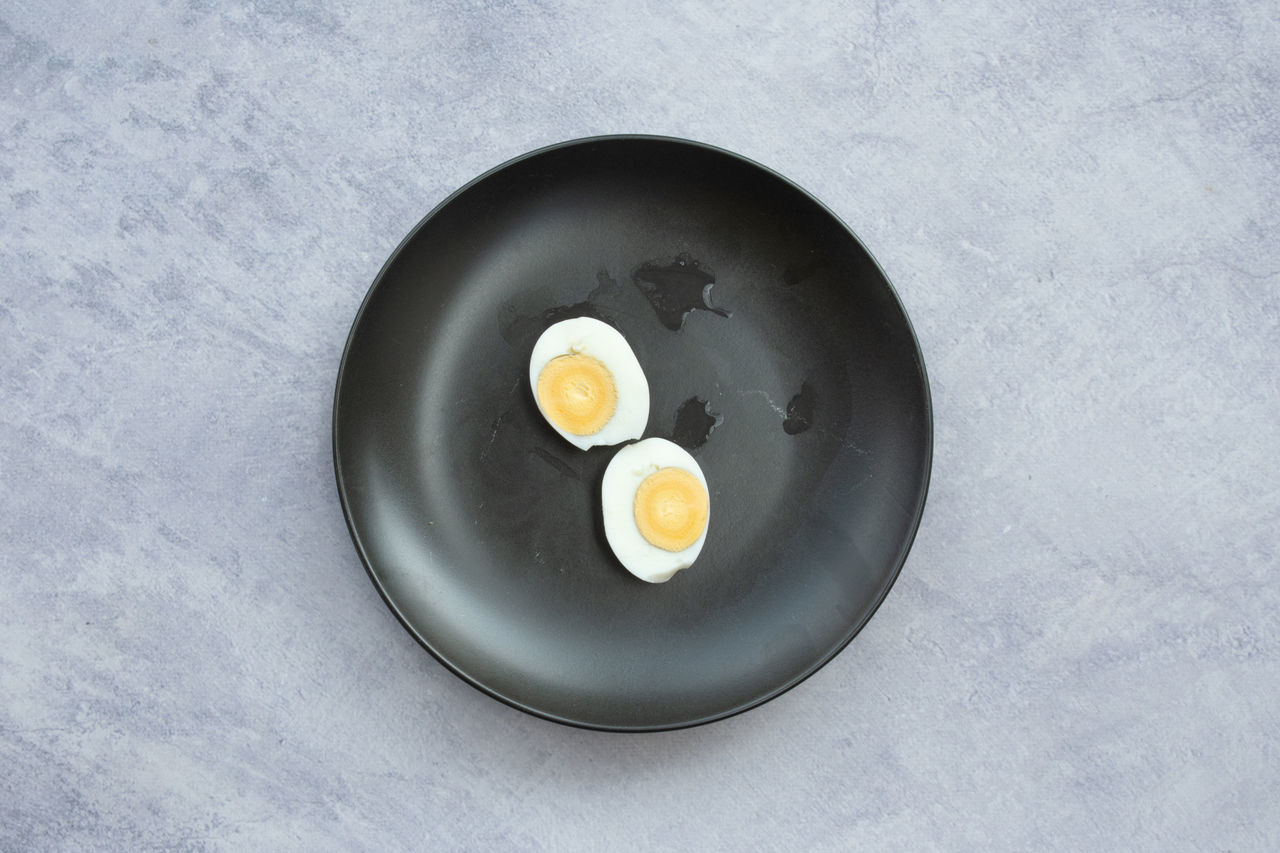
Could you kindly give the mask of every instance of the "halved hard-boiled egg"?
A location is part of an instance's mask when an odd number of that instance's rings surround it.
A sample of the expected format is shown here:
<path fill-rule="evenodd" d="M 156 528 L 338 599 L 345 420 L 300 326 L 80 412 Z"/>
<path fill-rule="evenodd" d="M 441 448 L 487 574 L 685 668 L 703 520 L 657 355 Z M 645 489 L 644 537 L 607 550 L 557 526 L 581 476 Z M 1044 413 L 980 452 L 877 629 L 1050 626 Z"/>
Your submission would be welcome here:
<path fill-rule="evenodd" d="M 584 450 L 597 445 L 610 445 L 639 438 L 646 428 L 650 406 L 649 385 L 634 353 L 622 334 L 608 324 L 592 318 L 582 317 L 563 321 L 550 326 L 535 343 L 530 360 L 530 381 L 538 408 L 550 425 L 569 442 Z"/>
<path fill-rule="evenodd" d="M 709 518 L 709 492 L 705 478 L 697 462 L 682 448 L 666 439 L 648 438 L 620 449 L 606 468 L 602 484 L 602 504 L 605 533 L 610 546 L 623 566 L 638 578 L 653 583 L 665 582 L 677 572 L 690 566 L 698 556 L 705 542 Z"/>

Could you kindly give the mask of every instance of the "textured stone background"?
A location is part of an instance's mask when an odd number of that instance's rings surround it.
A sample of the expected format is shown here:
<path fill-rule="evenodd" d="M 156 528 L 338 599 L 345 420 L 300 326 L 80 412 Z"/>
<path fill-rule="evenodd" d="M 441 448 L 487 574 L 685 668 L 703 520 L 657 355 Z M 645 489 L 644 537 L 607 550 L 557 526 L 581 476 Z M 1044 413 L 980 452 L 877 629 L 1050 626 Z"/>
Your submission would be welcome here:
<path fill-rule="evenodd" d="M 960 4 L 637 3 L 603 13 L 595 3 L 145 2 L 84 5 L 8 0 L 0 19 L 0 849 L 32 849 L 950 849 L 1280 850 L 1280 472 L 1275 449 L 1280 397 L 1280 15 L 1275 3 L 1236 2 Z M 423 652 L 387 611 L 360 567 L 337 504 L 330 458 L 330 408 L 337 361 L 357 305 L 385 257 L 421 216 L 462 182 L 518 153 L 562 139 L 607 132 L 669 133 L 720 145 L 772 166 L 815 193 L 857 230 L 893 278 L 916 325 L 931 374 L 937 427 L 933 484 L 923 526 L 901 580 L 868 628 L 828 668 L 776 702 L 714 726 L 652 737 L 570 730 L 523 715 L 466 686 Z"/>

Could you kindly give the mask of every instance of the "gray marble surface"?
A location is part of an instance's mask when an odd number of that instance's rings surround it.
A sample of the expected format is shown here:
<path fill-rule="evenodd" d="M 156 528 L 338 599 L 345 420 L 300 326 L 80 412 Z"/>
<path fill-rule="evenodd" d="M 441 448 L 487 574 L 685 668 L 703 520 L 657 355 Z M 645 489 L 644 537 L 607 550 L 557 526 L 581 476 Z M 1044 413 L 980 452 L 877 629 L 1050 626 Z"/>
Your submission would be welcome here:
<path fill-rule="evenodd" d="M 939 850 L 997 849 L 1280 850 L 1280 470 L 1276 449 L 1280 383 L 1280 15 L 1274 2 L 956 4 L 637 3 L 606 12 L 590 3 L 143 2 L 78 3 L 0 3 L 0 817 L 0 849 Z M 827 668 L 774 703 L 708 727 L 647 737 L 573 730 L 523 715 L 465 685 L 422 651 L 388 612 L 362 570 L 344 525 L 331 471 L 330 410 L 338 358 L 356 308 L 385 257 L 424 213 L 472 176 L 526 150 L 563 139 L 610 132 L 666 133 L 720 145 L 772 166 L 812 191 L 858 231 L 894 280 L 919 333 L 931 378 L 937 433 L 932 489 L 920 535 L 899 582 L 868 628 Z"/>

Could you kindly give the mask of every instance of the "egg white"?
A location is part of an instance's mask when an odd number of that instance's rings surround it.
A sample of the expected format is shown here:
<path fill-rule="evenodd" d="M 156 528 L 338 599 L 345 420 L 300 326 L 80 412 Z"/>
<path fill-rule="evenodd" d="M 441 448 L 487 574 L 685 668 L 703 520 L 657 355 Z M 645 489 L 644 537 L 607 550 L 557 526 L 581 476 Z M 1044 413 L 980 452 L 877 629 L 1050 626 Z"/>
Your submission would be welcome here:
<path fill-rule="evenodd" d="M 646 429 L 650 406 L 650 393 L 646 377 L 632 349 L 620 332 L 602 321 L 586 317 L 560 321 L 548 328 L 535 343 L 530 359 L 529 375 L 536 405 L 549 425 L 567 441 L 583 450 L 600 445 L 611 445 L 639 438 Z M 576 435 L 563 430 L 550 419 L 537 397 L 538 377 L 548 362 L 555 358 L 573 353 L 591 356 L 603 363 L 613 376 L 617 393 L 617 407 L 612 417 L 599 432 L 591 435 Z"/>
<path fill-rule="evenodd" d="M 638 578 L 651 583 L 665 582 L 677 572 L 691 566 L 698 556 L 705 541 L 710 520 L 697 540 L 684 550 L 677 552 L 667 551 L 648 542 L 641 533 L 635 521 L 634 504 L 636 491 L 645 478 L 661 468 L 672 467 L 683 469 L 694 475 L 707 490 L 707 482 L 700 467 L 690 454 L 676 444 L 661 438 L 649 438 L 621 448 L 607 466 L 602 483 L 602 511 L 606 537 L 614 553 L 625 568 Z"/>

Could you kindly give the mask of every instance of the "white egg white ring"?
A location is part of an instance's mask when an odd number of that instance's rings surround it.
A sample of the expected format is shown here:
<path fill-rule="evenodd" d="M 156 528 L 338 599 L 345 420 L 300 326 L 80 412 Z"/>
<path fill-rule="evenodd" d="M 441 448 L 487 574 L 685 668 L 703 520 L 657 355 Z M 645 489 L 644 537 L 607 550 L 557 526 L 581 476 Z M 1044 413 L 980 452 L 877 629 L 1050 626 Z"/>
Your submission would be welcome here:
<path fill-rule="evenodd" d="M 607 466 L 601 487 L 603 520 L 607 541 L 622 565 L 635 576 L 650 583 L 663 583 L 677 572 L 692 565 L 702 549 L 710 522 L 695 542 L 681 552 L 671 552 L 653 545 L 644 538 L 635 522 L 634 505 L 636 491 L 645 478 L 661 468 L 670 467 L 680 468 L 694 475 L 710 495 L 707 482 L 699 466 L 690 454 L 676 444 L 661 438 L 649 438 L 621 448 Z"/>
<path fill-rule="evenodd" d="M 563 321 L 550 326 L 539 338 L 532 351 L 529 370 L 530 384 L 536 404 L 549 425 L 567 441 L 583 450 L 600 445 L 611 445 L 639 438 L 646 429 L 650 406 L 650 393 L 646 377 L 632 349 L 622 334 L 608 324 L 592 318 L 582 317 Z M 550 419 L 537 396 L 538 378 L 546 364 L 555 358 L 569 354 L 581 354 L 593 357 L 603 363 L 613 376 L 617 393 L 617 407 L 612 417 L 599 432 L 591 435 L 577 435 L 564 431 Z"/>

